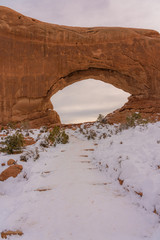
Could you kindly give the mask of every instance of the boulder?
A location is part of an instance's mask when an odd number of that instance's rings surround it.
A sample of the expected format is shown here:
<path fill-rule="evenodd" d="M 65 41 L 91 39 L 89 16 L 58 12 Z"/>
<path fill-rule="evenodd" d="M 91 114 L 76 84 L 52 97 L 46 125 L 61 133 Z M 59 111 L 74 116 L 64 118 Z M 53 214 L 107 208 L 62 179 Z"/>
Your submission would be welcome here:
<path fill-rule="evenodd" d="M 8 168 L 3 171 L 2 172 L 0 175 L 0 181 L 4 181 L 11 177 L 15 177 L 13 178 L 17 177 L 18 174 L 21 173 L 21 172 L 23 168 L 23 166 L 21 165 L 16 165 L 18 164 L 10 166 Z"/>
<path fill-rule="evenodd" d="M 14 159 L 10 159 L 7 161 L 7 165 L 10 166 L 16 164 L 16 161 Z"/>

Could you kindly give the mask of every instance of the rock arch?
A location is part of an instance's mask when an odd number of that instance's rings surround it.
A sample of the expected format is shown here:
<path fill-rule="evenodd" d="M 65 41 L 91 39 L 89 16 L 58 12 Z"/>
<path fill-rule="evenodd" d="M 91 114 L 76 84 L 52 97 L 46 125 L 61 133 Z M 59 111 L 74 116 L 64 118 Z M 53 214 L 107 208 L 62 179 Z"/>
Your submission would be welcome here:
<path fill-rule="evenodd" d="M 32 126 L 38 126 L 53 123 L 59 123 L 60 121 L 58 114 L 54 110 L 49 98 L 59 90 L 79 80 L 90 78 L 101 80 L 130 93 L 131 95 L 127 104 L 123 107 L 107 117 L 110 122 L 124 121 L 128 113 L 134 111 L 139 111 L 145 116 L 159 119 L 160 107 L 160 36 L 158 32 L 151 30 L 124 28 L 97 27 L 93 28 L 68 27 L 45 23 L 25 16 L 8 8 L 0 6 L 0 124 L 5 124 L 10 121 L 18 122 L 26 120 L 29 120 Z"/>

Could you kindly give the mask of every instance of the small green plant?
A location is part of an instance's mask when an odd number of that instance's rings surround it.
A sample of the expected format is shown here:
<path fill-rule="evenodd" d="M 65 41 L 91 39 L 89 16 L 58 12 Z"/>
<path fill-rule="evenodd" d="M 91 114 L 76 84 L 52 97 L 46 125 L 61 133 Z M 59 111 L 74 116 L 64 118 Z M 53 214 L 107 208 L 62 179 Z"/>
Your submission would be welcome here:
<path fill-rule="evenodd" d="M 36 147 L 34 153 L 34 161 L 35 161 L 40 157 L 38 147 Z"/>
<path fill-rule="evenodd" d="M 140 113 L 135 113 L 137 112 L 133 113 L 131 114 L 133 115 L 127 116 L 126 120 L 126 124 L 131 127 L 133 127 L 139 124 L 140 120 L 141 120 L 141 116 Z"/>
<path fill-rule="evenodd" d="M 17 152 L 21 151 L 22 148 L 24 144 L 24 138 L 22 134 L 16 133 L 15 134 L 11 136 L 7 136 L 5 139 L 4 143 L 5 147 L 1 148 L 1 151 L 4 152 L 8 153 L 9 154 L 14 154 L 12 153 L 19 151 Z"/>
<path fill-rule="evenodd" d="M 99 139 L 103 139 L 102 138 L 104 139 L 107 138 L 107 134 L 106 133 L 102 133 L 102 135 L 100 135 Z"/>
<path fill-rule="evenodd" d="M 58 144 L 63 143 L 61 144 L 65 144 L 69 142 L 69 137 L 65 132 L 64 130 L 61 130 L 59 126 L 55 126 L 50 133 L 48 138 L 51 143 L 55 146 Z"/>
<path fill-rule="evenodd" d="M 20 161 L 27 162 L 28 160 L 28 159 L 27 155 L 21 155 L 20 157 Z"/>
<path fill-rule="evenodd" d="M 35 149 L 31 150 L 29 150 L 22 155 L 20 157 L 20 161 L 26 162 L 30 159 L 34 159 L 32 160 L 35 161 L 40 157 L 39 151 L 37 146 Z"/>
<path fill-rule="evenodd" d="M 93 139 L 94 141 L 97 136 L 97 134 L 94 130 L 90 130 L 88 135 L 87 138 L 88 140 Z"/>
<path fill-rule="evenodd" d="M 36 139 L 36 141 L 40 140 L 41 138 L 41 133 L 39 133 Z"/>
<path fill-rule="evenodd" d="M 79 130 L 81 134 L 85 134 L 83 130 L 84 129 L 80 127 Z"/>
<path fill-rule="evenodd" d="M 11 129 L 15 129 L 16 127 L 16 123 L 11 121 L 7 124 L 7 127 Z"/>
<path fill-rule="evenodd" d="M 40 142 L 40 147 L 44 148 L 48 148 L 49 146 L 49 142 L 47 137 L 44 137 Z"/>
<path fill-rule="evenodd" d="M 64 144 L 68 143 L 69 139 L 69 136 L 64 132 L 66 131 L 62 131 L 61 136 L 61 143 Z"/>
<path fill-rule="evenodd" d="M 127 127 L 135 127 L 137 125 L 143 124 L 143 125 L 148 123 L 149 122 L 145 119 L 142 119 L 141 114 L 137 112 L 133 113 L 131 114 L 133 115 L 128 116 L 126 119 L 126 123 Z"/>
<path fill-rule="evenodd" d="M 102 123 L 106 123 L 105 117 L 101 114 L 99 114 L 97 120 L 95 121 Z"/>

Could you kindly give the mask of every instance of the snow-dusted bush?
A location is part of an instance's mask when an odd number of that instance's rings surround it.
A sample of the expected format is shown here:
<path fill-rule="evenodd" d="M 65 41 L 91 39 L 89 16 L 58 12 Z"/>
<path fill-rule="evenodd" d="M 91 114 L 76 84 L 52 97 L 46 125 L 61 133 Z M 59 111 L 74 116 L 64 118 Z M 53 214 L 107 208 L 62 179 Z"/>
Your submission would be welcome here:
<path fill-rule="evenodd" d="M 50 133 L 48 137 L 48 138 L 52 145 L 53 144 L 55 146 L 60 143 L 65 144 L 69 142 L 69 136 L 65 133 L 66 132 L 59 127 L 60 126 L 55 126 Z"/>
<path fill-rule="evenodd" d="M 134 113 L 133 113 L 129 116 L 127 116 L 126 121 L 126 126 L 129 127 L 135 127 L 136 125 L 145 124 L 149 122 L 147 120 L 142 118 L 140 113 L 136 112 Z"/>
<path fill-rule="evenodd" d="M 97 122 L 102 123 L 106 123 L 106 121 L 105 117 L 101 114 L 99 114 L 97 120 Z"/>
<path fill-rule="evenodd" d="M 26 162 L 30 159 L 33 159 L 35 161 L 40 157 L 38 147 L 35 148 L 31 150 L 29 150 L 22 155 L 20 157 L 20 161 L 22 161 Z"/>
<path fill-rule="evenodd" d="M 44 148 L 48 148 L 49 146 L 49 142 L 47 138 L 45 138 L 41 140 L 39 145 Z"/>
<path fill-rule="evenodd" d="M 24 144 L 24 136 L 21 134 L 16 132 L 15 134 L 11 135 L 6 137 L 4 143 L 3 141 L 4 147 L 1 148 L 1 151 L 4 152 L 5 152 L 9 154 L 13 154 L 14 152 L 21 151 Z"/>
<path fill-rule="evenodd" d="M 9 122 L 7 125 L 8 128 L 12 129 L 16 129 L 16 123 L 14 122 Z"/>
<path fill-rule="evenodd" d="M 80 133 L 81 134 L 86 138 L 89 140 L 104 139 L 108 137 L 110 137 L 114 134 L 119 132 L 118 127 L 119 129 L 119 125 L 113 125 L 105 124 L 97 122 L 96 121 L 93 125 L 89 126 L 81 125 L 79 129 L 79 130 L 76 131 L 76 134 Z"/>
<path fill-rule="evenodd" d="M 96 131 L 95 131 L 91 129 L 91 130 L 88 131 L 87 138 L 89 140 L 91 139 L 96 140 L 94 139 L 98 136 L 97 135 Z"/>

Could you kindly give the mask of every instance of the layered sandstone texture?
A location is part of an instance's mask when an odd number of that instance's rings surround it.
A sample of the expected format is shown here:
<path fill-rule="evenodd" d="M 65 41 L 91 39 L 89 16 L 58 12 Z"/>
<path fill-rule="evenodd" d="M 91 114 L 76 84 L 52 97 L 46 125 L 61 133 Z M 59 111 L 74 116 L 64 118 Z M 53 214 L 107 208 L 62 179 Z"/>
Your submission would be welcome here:
<path fill-rule="evenodd" d="M 50 99 L 56 92 L 73 83 L 82 80 L 90 78 L 100 80 L 113 85 L 131 94 L 128 103 L 121 109 L 108 116 L 108 120 L 112 122 L 123 121 L 130 112 L 136 111 L 140 112 L 147 117 L 151 117 L 159 119 L 160 107 L 160 36 L 158 32 L 151 30 L 123 28 L 98 27 L 92 28 L 68 27 L 45 23 L 25 16 L 8 8 L 0 6 L 0 124 L 5 124 L 11 121 L 16 122 L 29 121 L 32 127 L 56 123 L 60 123 L 60 119 L 57 113 L 53 109 Z"/>

